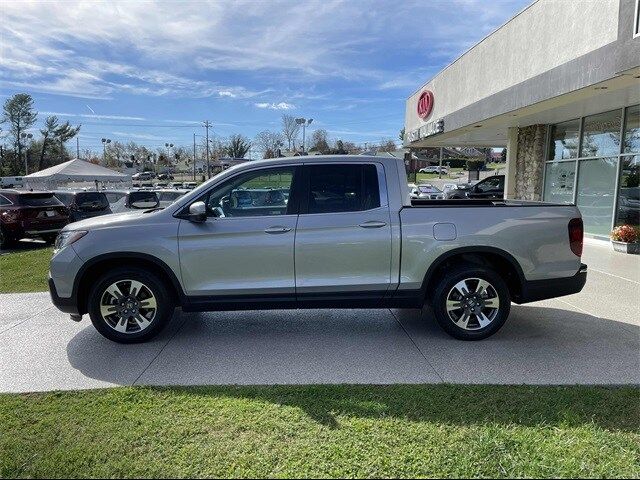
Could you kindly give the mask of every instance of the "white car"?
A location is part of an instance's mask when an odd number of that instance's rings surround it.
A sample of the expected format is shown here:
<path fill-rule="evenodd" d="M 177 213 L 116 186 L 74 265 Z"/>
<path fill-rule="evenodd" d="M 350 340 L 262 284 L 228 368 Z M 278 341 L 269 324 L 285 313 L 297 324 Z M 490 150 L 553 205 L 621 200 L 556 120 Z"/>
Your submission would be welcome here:
<path fill-rule="evenodd" d="M 438 188 L 430 184 L 419 184 L 415 189 L 411 190 L 411 197 L 415 199 L 420 199 L 439 200 L 444 199 L 444 195 L 442 191 Z"/>
<path fill-rule="evenodd" d="M 419 169 L 419 173 L 439 173 L 448 174 L 449 170 L 448 167 L 444 166 L 440 167 L 441 166 L 428 166 L 430 167 L 426 167 Z"/>

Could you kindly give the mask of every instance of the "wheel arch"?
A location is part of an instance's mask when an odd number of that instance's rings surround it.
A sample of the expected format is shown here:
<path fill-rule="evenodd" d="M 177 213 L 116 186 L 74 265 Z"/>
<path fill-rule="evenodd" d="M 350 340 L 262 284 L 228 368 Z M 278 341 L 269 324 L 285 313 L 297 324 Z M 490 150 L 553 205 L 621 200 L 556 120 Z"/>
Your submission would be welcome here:
<path fill-rule="evenodd" d="M 512 300 L 517 302 L 521 296 L 525 278 L 524 274 L 517 260 L 509 253 L 499 248 L 484 246 L 456 248 L 444 253 L 433 262 L 427 270 L 422 285 L 422 291 L 426 300 L 430 300 L 431 295 L 442 274 L 446 274 L 446 270 L 453 265 L 470 264 L 491 268 L 501 275 L 508 287 Z"/>
<path fill-rule="evenodd" d="M 81 314 L 88 313 L 87 303 L 89 291 L 94 282 L 103 274 L 115 268 L 122 267 L 135 267 L 147 270 L 157 276 L 165 285 L 174 298 L 177 305 L 182 305 L 185 295 L 179 282 L 173 270 L 163 261 L 151 255 L 135 252 L 118 252 L 99 255 L 89 260 L 83 265 L 78 273 L 74 282 L 73 295 L 77 300 L 78 309 Z"/>

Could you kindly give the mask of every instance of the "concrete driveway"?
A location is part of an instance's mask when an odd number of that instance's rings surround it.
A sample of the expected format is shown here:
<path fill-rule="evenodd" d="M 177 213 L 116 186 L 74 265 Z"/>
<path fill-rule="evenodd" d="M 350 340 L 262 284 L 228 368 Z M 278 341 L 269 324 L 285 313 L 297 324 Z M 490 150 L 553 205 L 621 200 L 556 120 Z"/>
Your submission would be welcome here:
<path fill-rule="evenodd" d="M 170 326 L 154 342 L 137 345 L 120 345 L 107 341 L 94 330 L 87 318 L 81 323 L 74 323 L 52 306 L 46 293 L 0 295 L 0 392 L 14 392 L 78 389 L 123 385 L 370 383 L 378 384 L 407 383 L 570 384 L 640 384 L 640 257 L 612 253 L 609 246 L 587 244 L 584 260 L 591 267 L 586 288 L 578 295 L 513 307 L 509 321 L 496 336 L 481 342 L 459 342 L 443 334 L 431 319 L 430 313 L 408 310 L 343 310 L 222 312 L 201 314 L 176 314 Z"/>

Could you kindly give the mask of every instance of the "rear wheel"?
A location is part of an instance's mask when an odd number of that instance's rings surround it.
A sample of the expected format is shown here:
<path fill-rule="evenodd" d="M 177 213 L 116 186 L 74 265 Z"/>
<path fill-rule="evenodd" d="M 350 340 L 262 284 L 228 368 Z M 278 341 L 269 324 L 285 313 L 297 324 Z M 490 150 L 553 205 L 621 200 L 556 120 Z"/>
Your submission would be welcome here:
<path fill-rule="evenodd" d="M 150 272 L 137 268 L 125 268 L 106 273 L 96 282 L 89 295 L 88 304 L 89 315 L 94 326 L 102 335 L 111 340 L 120 343 L 134 343 L 146 341 L 157 335 L 168 323 L 174 311 L 172 297 L 163 282 Z"/>
<path fill-rule="evenodd" d="M 479 340 L 484 339 L 496 333 L 505 323 L 509 315 L 511 302 L 508 287 L 500 275 L 493 270 L 480 266 L 469 265 L 456 267 L 441 280 L 434 291 L 432 299 L 432 305 L 435 316 L 439 324 L 447 333 L 455 338 L 463 340 Z"/>

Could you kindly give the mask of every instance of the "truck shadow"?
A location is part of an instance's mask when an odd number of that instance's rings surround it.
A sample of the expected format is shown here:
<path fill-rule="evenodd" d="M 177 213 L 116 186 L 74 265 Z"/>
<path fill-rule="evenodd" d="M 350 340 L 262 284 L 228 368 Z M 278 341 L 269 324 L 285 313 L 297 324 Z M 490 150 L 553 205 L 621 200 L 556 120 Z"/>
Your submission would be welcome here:
<path fill-rule="evenodd" d="M 358 310 L 335 310 L 222 312 L 203 314 L 176 314 L 170 326 L 152 342 L 135 345 L 119 345 L 104 339 L 90 325 L 76 334 L 67 344 L 67 356 L 71 366 L 87 377 L 114 384 L 175 385 L 402 384 L 452 383 L 457 384 L 536 384 L 559 385 L 590 384 L 640 384 L 640 327 L 591 316 L 585 313 L 534 305 L 513 306 L 512 317 L 498 334 L 482 342 L 459 342 L 445 335 L 429 316 L 416 311 Z"/>

